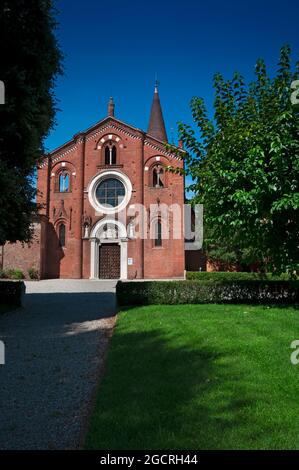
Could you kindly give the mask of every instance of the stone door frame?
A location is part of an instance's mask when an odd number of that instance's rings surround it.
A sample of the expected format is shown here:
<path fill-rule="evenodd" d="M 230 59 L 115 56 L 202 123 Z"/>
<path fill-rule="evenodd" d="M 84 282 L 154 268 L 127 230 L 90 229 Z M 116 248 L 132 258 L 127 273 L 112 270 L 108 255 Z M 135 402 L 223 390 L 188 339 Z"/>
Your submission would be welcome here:
<path fill-rule="evenodd" d="M 120 245 L 120 280 L 127 280 L 127 262 L 128 264 L 127 248 L 128 240 L 125 226 L 121 222 L 114 219 L 106 219 L 106 218 L 96 223 L 91 232 L 90 240 L 91 244 L 90 271 L 90 279 L 99 279 L 99 245 L 106 243 L 115 243 Z M 119 238 L 115 239 L 104 238 L 100 238 L 101 228 L 107 224 L 116 226 L 118 230 Z"/>

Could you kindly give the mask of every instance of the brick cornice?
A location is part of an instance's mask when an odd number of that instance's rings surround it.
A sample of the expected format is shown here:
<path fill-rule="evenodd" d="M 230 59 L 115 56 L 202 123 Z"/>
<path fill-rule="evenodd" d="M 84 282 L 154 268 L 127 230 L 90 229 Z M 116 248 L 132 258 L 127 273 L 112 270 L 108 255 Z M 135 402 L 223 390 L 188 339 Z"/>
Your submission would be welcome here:
<path fill-rule="evenodd" d="M 80 132 L 74 135 L 73 139 L 67 142 L 66 143 L 50 152 L 42 161 L 39 165 L 39 168 L 44 168 L 47 164 L 49 156 L 51 157 L 53 163 L 55 163 L 69 154 L 78 147 L 77 146 L 84 142 L 84 140 L 89 141 L 97 137 L 99 138 L 110 130 L 115 133 L 119 133 L 125 136 L 127 136 L 135 140 L 139 140 L 143 141 L 145 145 L 153 149 L 161 154 L 175 159 L 180 160 L 180 158 L 165 149 L 165 144 L 156 139 L 144 132 L 112 117 L 108 117 L 83 132 Z M 179 149 L 180 153 L 184 154 L 183 150 Z"/>

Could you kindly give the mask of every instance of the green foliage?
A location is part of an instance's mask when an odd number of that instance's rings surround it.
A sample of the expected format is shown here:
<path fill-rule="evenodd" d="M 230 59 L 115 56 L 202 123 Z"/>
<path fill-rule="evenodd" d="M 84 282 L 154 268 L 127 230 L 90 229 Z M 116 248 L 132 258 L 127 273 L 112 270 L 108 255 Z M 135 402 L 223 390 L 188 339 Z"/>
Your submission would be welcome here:
<path fill-rule="evenodd" d="M 28 274 L 31 280 L 38 280 L 39 278 L 39 273 L 37 269 L 33 267 L 32 267 L 28 269 Z"/>
<path fill-rule="evenodd" d="M 44 153 L 43 142 L 54 122 L 55 111 L 55 101 L 53 95 L 53 88 L 57 74 L 61 72 L 61 54 L 54 33 L 56 25 L 54 18 L 55 13 L 50 0 L 22 0 L 15 2 L 4 0 L 0 15 L 0 43 L 6 46 L 8 54 L 2 54 L 0 64 L 0 79 L 5 83 L 5 103 L 0 108 L 0 245 L 7 241 L 27 241 L 31 238 L 30 222 L 32 213 L 35 209 L 34 199 L 35 191 L 32 186 L 32 179 L 36 165 Z"/>
<path fill-rule="evenodd" d="M 20 281 L 0 281 L 0 305 L 7 305 L 20 306 L 22 303 L 22 299 L 25 292 L 25 287 L 24 282 Z"/>
<path fill-rule="evenodd" d="M 120 310 L 109 348 L 104 377 L 98 390 L 84 447 L 96 451 L 100 449 L 121 450 L 173 449 L 228 450 L 261 449 L 298 449 L 299 443 L 297 423 L 299 411 L 298 392 L 298 367 L 290 363 L 291 343 L 299 329 L 298 308 L 242 305 L 183 305 L 179 306 L 155 305 Z"/>
<path fill-rule="evenodd" d="M 227 281 L 250 280 L 290 280 L 293 278 L 287 273 L 279 275 L 274 275 L 270 273 L 265 273 L 233 272 L 199 272 L 187 272 L 186 276 L 187 280 L 194 280 L 203 281 L 207 280 L 220 281 Z"/>
<path fill-rule="evenodd" d="M 19 269 L 10 269 L 6 270 L 0 270 L 0 279 L 10 279 L 21 280 L 25 278 L 24 273 Z"/>
<path fill-rule="evenodd" d="M 299 281 L 273 280 L 248 280 L 244 279 L 232 280 L 222 280 L 204 280 L 199 282 L 198 280 L 178 281 L 170 281 L 118 282 L 116 288 L 117 299 L 120 305 L 178 304 L 227 303 L 299 303 Z"/>
<path fill-rule="evenodd" d="M 243 78 L 237 73 L 227 82 L 219 73 L 214 76 L 214 85 L 216 93 L 214 121 L 208 118 L 203 99 L 194 97 L 191 102 L 192 116 L 199 129 L 199 137 L 191 127 L 180 123 L 179 128 L 180 137 L 188 152 L 186 159 L 187 172 L 192 176 L 194 182 L 189 188 L 195 192 L 193 203 L 204 203 L 205 231 L 205 247 L 207 254 L 225 260 L 225 255 L 232 261 L 247 264 L 257 262 L 265 270 L 281 272 L 299 270 L 299 260 L 299 113 L 290 102 L 291 82 L 299 77 L 299 62 L 292 72 L 290 57 L 290 47 L 284 46 L 281 50 L 277 75 L 273 78 L 268 77 L 264 60 L 257 60 L 255 81 L 246 87 Z"/>
<path fill-rule="evenodd" d="M 8 280 L 9 279 L 21 280 L 25 278 L 24 273 L 19 269 L 10 269 L 6 271 L 5 272 L 5 276 Z"/>

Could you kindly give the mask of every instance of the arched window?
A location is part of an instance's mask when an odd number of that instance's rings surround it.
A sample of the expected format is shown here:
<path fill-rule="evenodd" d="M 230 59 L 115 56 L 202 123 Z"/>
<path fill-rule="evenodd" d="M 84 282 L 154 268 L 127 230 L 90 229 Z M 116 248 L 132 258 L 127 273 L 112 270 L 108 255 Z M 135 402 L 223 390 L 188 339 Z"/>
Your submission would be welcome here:
<path fill-rule="evenodd" d="M 158 220 L 155 224 L 155 241 L 154 243 L 155 247 L 161 247 L 162 245 L 162 225 L 160 220 Z"/>
<path fill-rule="evenodd" d="M 160 165 L 154 167 L 152 173 L 152 186 L 158 188 L 163 188 L 164 186 L 163 179 L 164 181 L 164 173 L 163 169 Z"/>
<path fill-rule="evenodd" d="M 105 148 L 105 165 L 115 165 L 117 160 L 117 153 L 116 146 L 111 143 L 113 142 L 109 142 Z"/>
<path fill-rule="evenodd" d="M 59 178 L 59 192 L 69 192 L 70 190 L 70 178 L 69 174 L 65 171 L 64 171 L 60 173 Z"/>
<path fill-rule="evenodd" d="M 110 163 L 110 151 L 108 146 L 106 146 L 105 151 L 105 165 L 109 165 Z"/>
<path fill-rule="evenodd" d="M 63 223 L 59 225 L 58 232 L 59 244 L 61 247 L 65 247 L 65 238 L 66 230 L 65 223 L 64 225 Z"/>
<path fill-rule="evenodd" d="M 116 164 L 116 147 L 115 144 L 112 148 L 112 164 Z"/>

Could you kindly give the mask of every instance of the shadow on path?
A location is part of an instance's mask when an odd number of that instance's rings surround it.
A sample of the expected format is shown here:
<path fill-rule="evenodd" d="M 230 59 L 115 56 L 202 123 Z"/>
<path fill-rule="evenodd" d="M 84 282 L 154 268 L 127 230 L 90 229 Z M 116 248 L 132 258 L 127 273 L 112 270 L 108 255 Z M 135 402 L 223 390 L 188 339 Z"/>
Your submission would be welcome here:
<path fill-rule="evenodd" d="M 44 285 L 37 282 L 35 287 L 31 285 L 25 297 L 25 307 L 0 316 L 0 339 L 5 342 L 6 364 L 0 368 L 0 449 L 60 449 L 77 448 L 89 409 L 90 400 L 102 369 L 109 340 L 114 324 L 114 315 L 116 310 L 114 288 L 106 285 L 101 293 L 100 286 L 96 286 L 97 292 L 40 292 Z M 58 291 L 64 285 L 61 280 Z M 93 289 L 92 283 L 87 289 Z"/>

